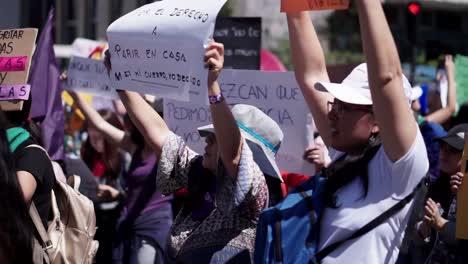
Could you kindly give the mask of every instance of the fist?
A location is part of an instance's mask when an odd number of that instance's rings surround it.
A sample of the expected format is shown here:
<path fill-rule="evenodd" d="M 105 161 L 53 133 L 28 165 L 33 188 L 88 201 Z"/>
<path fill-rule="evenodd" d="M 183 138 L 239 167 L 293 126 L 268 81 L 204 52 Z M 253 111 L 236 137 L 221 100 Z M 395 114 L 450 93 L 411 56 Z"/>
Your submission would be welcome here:
<path fill-rule="evenodd" d="M 208 67 L 209 71 L 208 78 L 208 83 L 209 85 L 217 80 L 222 69 L 224 64 L 224 45 L 220 43 L 215 42 L 211 42 L 205 51 L 204 62 L 205 60 L 205 66 Z"/>

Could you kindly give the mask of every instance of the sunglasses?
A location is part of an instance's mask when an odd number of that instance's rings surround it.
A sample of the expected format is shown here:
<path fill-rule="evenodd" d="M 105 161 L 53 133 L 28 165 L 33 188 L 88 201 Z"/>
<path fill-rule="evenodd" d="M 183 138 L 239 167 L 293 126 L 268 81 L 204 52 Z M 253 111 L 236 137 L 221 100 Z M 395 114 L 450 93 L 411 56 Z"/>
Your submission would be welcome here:
<path fill-rule="evenodd" d="M 368 113 L 372 113 L 373 111 L 372 106 L 370 105 L 362 105 L 352 104 L 346 103 L 335 98 L 333 102 L 328 101 L 328 111 L 330 112 L 333 110 L 337 115 L 342 116 L 345 112 L 360 111 Z"/>

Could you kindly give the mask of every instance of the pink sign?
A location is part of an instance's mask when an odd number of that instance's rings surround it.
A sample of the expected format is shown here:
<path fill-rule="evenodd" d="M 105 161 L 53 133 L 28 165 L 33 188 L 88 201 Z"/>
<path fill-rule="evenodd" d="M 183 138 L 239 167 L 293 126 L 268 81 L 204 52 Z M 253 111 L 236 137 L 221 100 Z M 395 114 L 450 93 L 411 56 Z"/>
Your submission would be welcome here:
<path fill-rule="evenodd" d="M 30 92 L 30 85 L 28 84 L 23 84 L 21 85 L 1 85 L 0 88 L 0 101 L 15 100 L 28 100 Z"/>
<path fill-rule="evenodd" d="M 16 57 L 0 57 L 0 72 L 25 71 L 26 67 L 27 60 L 27 56 L 18 56 Z"/>

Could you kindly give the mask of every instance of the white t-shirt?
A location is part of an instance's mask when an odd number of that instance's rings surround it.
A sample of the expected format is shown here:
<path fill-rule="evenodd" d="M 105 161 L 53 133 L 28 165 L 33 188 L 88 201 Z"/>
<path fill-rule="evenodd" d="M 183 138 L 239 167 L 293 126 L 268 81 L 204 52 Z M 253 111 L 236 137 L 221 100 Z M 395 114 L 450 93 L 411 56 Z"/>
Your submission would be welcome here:
<path fill-rule="evenodd" d="M 330 244 L 344 239 L 391 207 L 410 193 L 426 174 L 429 166 L 425 144 L 421 134 L 418 129 L 417 137 L 410 150 L 398 161 L 392 162 L 385 153 L 383 146 L 379 149 L 374 157 L 370 162 L 368 169 L 369 180 L 368 195 L 364 198 L 364 190 L 359 178 L 337 191 L 337 209 L 325 208 L 322 220 L 319 247 L 321 249 Z M 399 253 L 399 247 L 403 239 L 406 226 L 410 215 L 409 211 L 413 204 L 411 201 L 407 206 L 377 227 L 360 237 L 345 243 L 323 259 L 322 264 L 349 263 L 357 264 L 361 263 L 372 264 L 395 263 Z M 330 153 L 333 161 L 343 154 L 333 149 Z"/>

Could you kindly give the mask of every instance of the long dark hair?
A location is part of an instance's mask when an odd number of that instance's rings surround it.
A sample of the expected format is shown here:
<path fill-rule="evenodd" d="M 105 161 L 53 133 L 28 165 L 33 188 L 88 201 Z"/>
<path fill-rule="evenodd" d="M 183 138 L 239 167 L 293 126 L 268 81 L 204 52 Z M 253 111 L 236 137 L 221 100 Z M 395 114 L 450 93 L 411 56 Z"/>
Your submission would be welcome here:
<path fill-rule="evenodd" d="M 43 146 L 42 135 L 41 129 L 36 123 L 36 122 L 28 118 L 29 117 L 32 102 L 31 98 L 23 102 L 23 106 L 21 110 L 4 112 L 4 116 L 8 122 L 4 125 L 7 125 L 17 127 L 22 127 L 28 131 L 31 135 L 31 137 L 35 142 L 37 144 Z M 40 119 L 35 121 L 41 121 Z"/>
<path fill-rule="evenodd" d="M 381 145 L 381 139 L 379 134 L 372 134 L 367 145 L 359 155 L 350 156 L 346 155 L 332 163 L 325 171 L 325 175 L 328 179 L 326 185 L 324 193 L 324 201 L 326 206 L 334 208 L 338 208 L 339 206 L 336 200 L 336 192 L 343 187 L 349 184 L 355 179 L 359 177 L 363 185 L 364 191 L 363 198 L 367 196 L 368 192 L 368 181 L 369 183 L 368 167 L 369 161 L 374 157 Z"/>
<path fill-rule="evenodd" d="M 141 133 L 133 123 L 130 118 L 128 114 L 127 113 L 124 117 L 124 122 L 128 128 L 128 132 L 130 136 L 132 143 L 136 145 L 138 149 L 140 149 L 144 147 L 145 143 L 143 135 Z"/>
<path fill-rule="evenodd" d="M 94 164 L 96 159 L 100 159 L 104 162 L 106 166 L 106 170 L 104 176 L 107 179 L 111 181 L 111 183 L 117 179 L 120 173 L 122 166 L 123 161 L 121 156 L 119 152 L 116 147 L 111 144 L 105 137 L 104 140 L 104 151 L 101 155 L 92 147 L 89 136 L 81 148 L 81 155 L 82 159 L 91 170 L 93 170 Z M 109 110 L 99 110 L 98 112 L 103 118 L 106 121 L 115 127 L 122 130 L 123 128 L 121 123 L 117 115 L 113 112 Z M 87 122 L 85 126 L 87 129 L 89 125 Z"/>
<path fill-rule="evenodd" d="M 7 125 L 6 119 L 2 111 L 0 111 L 0 207 L 2 211 L 0 215 L 0 262 L 5 263 L 32 263 L 32 254 L 33 248 L 32 244 L 34 235 L 33 226 L 28 213 L 28 208 L 23 196 L 19 183 L 14 170 L 12 155 L 10 151 L 5 129 Z"/>

